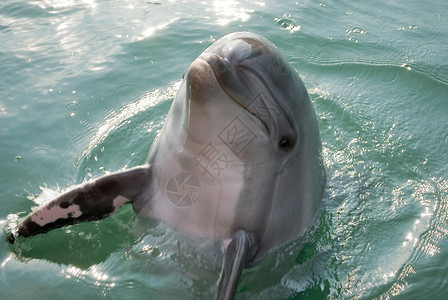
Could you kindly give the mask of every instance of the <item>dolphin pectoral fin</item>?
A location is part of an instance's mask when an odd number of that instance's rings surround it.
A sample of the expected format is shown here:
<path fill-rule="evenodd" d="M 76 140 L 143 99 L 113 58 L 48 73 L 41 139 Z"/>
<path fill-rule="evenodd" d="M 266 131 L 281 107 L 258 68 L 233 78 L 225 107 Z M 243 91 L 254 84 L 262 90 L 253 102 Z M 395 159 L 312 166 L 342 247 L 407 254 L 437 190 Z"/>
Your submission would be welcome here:
<path fill-rule="evenodd" d="M 245 230 L 238 230 L 230 237 L 230 241 L 225 249 L 223 265 L 218 287 L 217 299 L 220 300 L 229 299 L 233 299 L 240 275 L 251 251 L 251 239 Z"/>
<path fill-rule="evenodd" d="M 125 204 L 132 202 L 132 199 L 144 192 L 151 177 L 150 175 L 151 167 L 147 165 L 119 172 L 113 173 L 85 183 L 74 188 L 58 196 L 29 215 L 19 224 L 17 231 L 17 236 L 28 237 L 47 232 L 53 229 L 86 221 L 90 221 L 102 219 L 113 213 Z M 6 238 L 10 243 L 14 243 L 15 237 L 11 234 Z"/>

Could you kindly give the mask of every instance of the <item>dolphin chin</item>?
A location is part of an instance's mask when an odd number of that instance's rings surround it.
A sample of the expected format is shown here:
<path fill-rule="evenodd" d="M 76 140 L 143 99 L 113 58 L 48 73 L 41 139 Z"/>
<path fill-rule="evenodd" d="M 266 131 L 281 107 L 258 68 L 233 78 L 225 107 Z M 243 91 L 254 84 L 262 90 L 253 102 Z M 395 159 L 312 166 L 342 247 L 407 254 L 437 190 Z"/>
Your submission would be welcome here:
<path fill-rule="evenodd" d="M 29 237 L 60 227 L 82 222 L 102 219 L 129 203 L 139 216 L 160 220 L 193 237 L 204 238 L 222 243 L 224 258 L 217 294 L 217 299 L 232 299 L 243 267 L 262 259 L 267 253 L 302 234 L 312 223 L 319 209 L 325 184 L 325 172 L 321 154 L 321 145 L 315 112 L 306 88 L 297 74 L 284 59 L 276 47 L 266 39 L 250 32 L 239 32 L 224 36 L 204 51 L 188 68 L 160 133 L 150 150 L 147 163 L 139 167 L 107 175 L 72 188 L 33 212 L 18 225 L 17 234 L 8 236 L 7 240 L 13 243 L 17 237 Z"/>

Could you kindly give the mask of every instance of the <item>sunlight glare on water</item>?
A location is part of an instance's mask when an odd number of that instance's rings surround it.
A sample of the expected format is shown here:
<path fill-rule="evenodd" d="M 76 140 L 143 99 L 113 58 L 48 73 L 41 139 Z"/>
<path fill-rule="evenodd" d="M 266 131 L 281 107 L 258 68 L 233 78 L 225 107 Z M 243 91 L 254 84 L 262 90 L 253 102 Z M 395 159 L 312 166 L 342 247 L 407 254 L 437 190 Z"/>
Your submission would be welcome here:
<path fill-rule="evenodd" d="M 245 8 L 241 5 L 239 1 L 233 0 L 214 0 L 213 3 L 213 10 L 217 17 L 217 25 L 224 26 L 230 23 L 235 21 L 246 22 L 251 16 L 254 10 L 249 8 Z M 263 1 L 258 3 L 244 3 L 249 7 L 253 5 L 262 6 L 264 5 Z"/>

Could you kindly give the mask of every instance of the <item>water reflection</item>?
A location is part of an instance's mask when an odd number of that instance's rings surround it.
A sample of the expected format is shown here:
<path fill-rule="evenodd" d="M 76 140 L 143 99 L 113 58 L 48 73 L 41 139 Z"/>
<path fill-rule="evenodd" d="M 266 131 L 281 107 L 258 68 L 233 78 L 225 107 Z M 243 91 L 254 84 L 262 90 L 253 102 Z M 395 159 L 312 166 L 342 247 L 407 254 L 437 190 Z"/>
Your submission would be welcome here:
<path fill-rule="evenodd" d="M 102 294 L 105 297 L 109 291 L 116 286 L 115 282 L 109 278 L 109 275 L 99 270 L 98 266 L 93 266 L 86 270 L 81 269 L 74 266 L 69 267 L 61 270 L 60 274 L 67 279 L 73 279 L 77 282 L 82 281 L 92 282 L 94 286 L 103 287 Z"/>
<path fill-rule="evenodd" d="M 441 253 L 441 243 L 448 238 L 447 218 L 448 214 L 448 181 L 441 178 L 431 178 L 431 181 L 407 183 L 408 186 L 412 186 L 414 190 L 411 194 L 411 198 L 409 200 L 409 191 L 407 192 L 408 202 L 415 200 L 419 201 L 422 211 L 412 225 L 412 230 L 406 234 L 401 249 L 403 253 L 410 253 L 402 267 L 395 273 L 389 275 L 384 275 L 385 283 L 392 282 L 390 288 L 379 296 L 380 299 L 389 299 L 402 293 L 409 285 L 410 276 L 415 275 L 419 273 L 419 266 L 427 259 Z"/>
<path fill-rule="evenodd" d="M 51 8 L 58 9 L 72 7 L 82 5 L 88 6 L 92 8 L 96 7 L 96 5 L 97 5 L 95 0 L 42 0 L 44 1 L 40 1 L 32 2 L 35 4 L 39 6 L 44 9 L 47 8 Z"/>
<path fill-rule="evenodd" d="M 147 38 L 151 36 L 158 31 L 164 29 L 168 27 L 172 24 L 179 20 L 180 19 L 176 17 L 169 20 L 168 22 L 160 24 L 155 26 L 151 26 L 144 30 L 137 39 L 137 40 L 141 40 Z"/>
<path fill-rule="evenodd" d="M 216 23 L 221 26 L 225 26 L 231 22 L 238 21 L 245 22 L 249 20 L 251 16 L 254 13 L 253 6 L 264 7 L 266 2 L 262 1 L 246 2 L 247 6 L 243 6 L 240 1 L 232 0 L 217 0 L 213 2 L 213 10 L 217 17 Z"/>

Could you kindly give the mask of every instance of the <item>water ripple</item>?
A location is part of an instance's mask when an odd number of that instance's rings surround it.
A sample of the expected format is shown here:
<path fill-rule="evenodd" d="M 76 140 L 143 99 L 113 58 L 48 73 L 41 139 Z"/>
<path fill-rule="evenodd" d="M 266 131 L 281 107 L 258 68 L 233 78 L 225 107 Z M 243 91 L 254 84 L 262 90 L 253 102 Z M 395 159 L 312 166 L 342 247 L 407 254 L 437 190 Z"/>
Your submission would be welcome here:
<path fill-rule="evenodd" d="M 99 153 L 103 153 L 105 150 L 105 146 L 104 142 L 111 134 L 115 132 L 123 126 L 129 124 L 132 119 L 141 112 L 146 111 L 164 101 L 173 99 L 181 81 L 177 81 L 170 86 L 164 89 L 157 89 L 151 92 L 148 92 L 137 100 L 126 105 L 118 112 L 112 112 L 98 128 L 96 132 L 89 142 L 87 147 L 78 158 L 78 161 L 76 165 L 76 170 L 80 170 L 82 173 L 91 171 L 91 166 L 84 166 L 89 160 L 91 157 L 97 163 Z M 138 141 L 134 141 L 134 139 L 140 139 L 142 134 L 150 133 L 153 138 L 158 132 L 151 130 L 157 127 L 158 129 L 161 124 L 154 124 L 153 122 L 149 122 L 146 126 L 148 130 L 136 128 L 136 129 L 141 131 L 131 134 L 126 134 L 128 139 L 126 144 L 139 143 Z M 121 88 L 129 89 L 133 89 L 136 87 L 131 84 L 131 88 L 127 85 L 118 85 L 121 87 L 114 92 L 124 91 Z M 139 147 L 137 146 L 133 146 L 134 151 L 138 151 Z M 147 146 L 147 143 L 143 143 L 140 141 L 140 144 Z M 97 154 L 93 149 L 99 149 Z M 100 166 L 99 168 L 104 171 L 104 167 Z M 133 121 L 140 122 L 139 120 L 135 120 Z M 148 149 L 144 149 L 145 153 Z M 133 156 L 131 152 L 129 156 Z M 136 86 L 139 86 L 137 82 Z"/>
<path fill-rule="evenodd" d="M 32 157 L 35 159 L 44 160 L 48 160 L 53 157 L 55 151 L 51 146 L 47 145 L 39 145 L 39 146 L 32 147 L 34 148 L 30 151 L 31 158 Z"/>
<path fill-rule="evenodd" d="M 80 106 L 77 101 L 72 101 L 65 104 L 65 109 L 67 114 L 72 117 L 79 111 L 80 107 Z"/>
<path fill-rule="evenodd" d="M 402 68 L 395 66 L 390 66 L 386 65 L 384 66 L 376 66 L 376 71 L 374 77 L 380 82 L 384 84 L 392 84 L 396 83 L 399 79 L 402 72 Z"/>
<path fill-rule="evenodd" d="M 291 15 L 284 14 L 282 17 L 278 18 L 279 17 L 274 18 L 274 22 L 278 25 L 285 30 L 289 31 L 292 33 L 300 30 L 301 26 L 302 25 L 298 24 L 296 20 L 291 17 Z"/>
<path fill-rule="evenodd" d="M 111 93 L 114 97 L 119 98 L 125 97 L 132 100 L 138 99 L 141 95 L 145 93 L 147 88 L 147 84 L 144 80 L 134 79 L 120 79 L 111 83 L 113 84 L 110 89 Z"/>

